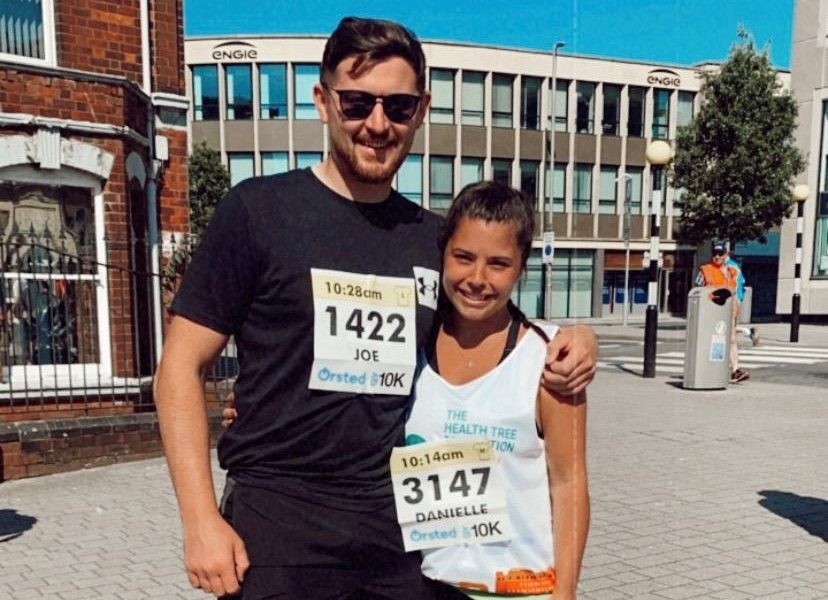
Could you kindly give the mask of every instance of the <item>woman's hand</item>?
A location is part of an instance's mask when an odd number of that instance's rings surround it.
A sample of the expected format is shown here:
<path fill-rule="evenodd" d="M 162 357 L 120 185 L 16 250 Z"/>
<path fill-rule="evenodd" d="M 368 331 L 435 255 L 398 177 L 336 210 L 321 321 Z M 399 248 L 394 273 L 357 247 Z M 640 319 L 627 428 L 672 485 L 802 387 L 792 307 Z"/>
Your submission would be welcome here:
<path fill-rule="evenodd" d="M 231 390 L 226 399 L 227 405 L 222 410 L 222 418 L 221 423 L 222 427 L 226 429 L 230 427 L 237 417 L 238 415 L 235 405 L 235 394 Z"/>

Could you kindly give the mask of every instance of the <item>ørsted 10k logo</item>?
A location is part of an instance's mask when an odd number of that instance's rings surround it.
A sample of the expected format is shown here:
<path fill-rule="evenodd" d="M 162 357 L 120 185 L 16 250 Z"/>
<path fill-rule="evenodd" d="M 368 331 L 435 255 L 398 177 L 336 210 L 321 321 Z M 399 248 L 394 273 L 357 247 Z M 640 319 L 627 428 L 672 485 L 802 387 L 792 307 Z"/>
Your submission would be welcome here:
<path fill-rule="evenodd" d="M 680 76 L 673 71 L 666 69 L 655 69 L 650 71 L 647 78 L 647 84 L 674 87 L 678 88 L 681 84 Z"/>
<path fill-rule="evenodd" d="M 235 41 L 220 43 L 214 47 L 212 54 L 213 60 L 253 60 L 257 59 L 257 50 L 254 45 L 246 42 Z"/>

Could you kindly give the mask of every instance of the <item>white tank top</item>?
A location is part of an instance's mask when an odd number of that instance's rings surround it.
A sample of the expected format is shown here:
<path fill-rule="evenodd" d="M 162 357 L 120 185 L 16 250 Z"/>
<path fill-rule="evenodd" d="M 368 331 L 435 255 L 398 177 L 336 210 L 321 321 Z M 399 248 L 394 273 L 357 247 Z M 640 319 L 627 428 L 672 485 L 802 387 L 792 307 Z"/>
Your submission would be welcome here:
<path fill-rule="evenodd" d="M 450 438 L 487 437 L 499 456 L 509 518 L 512 528 L 512 538 L 509 542 L 459 545 L 423 551 L 422 570 L 428 577 L 470 590 L 527 595 L 551 593 L 554 583 L 551 505 L 544 444 L 536 429 L 536 400 L 546 352 L 546 342 L 530 328 L 523 336 L 509 355 L 491 371 L 475 380 L 461 385 L 453 385 L 445 381 L 429 365 L 425 366 L 415 384 L 415 403 L 405 428 L 408 444 Z M 550 337 L 557 333 L 557 327 L 545 328 Z"/>

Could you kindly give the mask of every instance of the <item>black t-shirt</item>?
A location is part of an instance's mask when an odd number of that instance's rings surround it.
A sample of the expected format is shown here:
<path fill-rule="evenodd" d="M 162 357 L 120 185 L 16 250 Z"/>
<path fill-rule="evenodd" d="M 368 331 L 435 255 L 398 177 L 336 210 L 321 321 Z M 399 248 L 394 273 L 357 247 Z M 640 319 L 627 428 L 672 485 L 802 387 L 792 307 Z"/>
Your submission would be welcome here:
<path fill-rule="evenodd" d="M 410 395 L 371 394 L 308 389 L 314 355 L 315 315 L 328 316 L 314 305 L 311 269 L 409 279 L 417 297 L 410 314 L 416 314 L 416 349 L 424 347 L 432 325 L 440 259 L 437 241 L 441 219 L 393 192 L 380 204 L 354 202 L 331 191 L 309 169 L 253 179 L 238 184 L 220 204 L 200 244 L 171 308 L 174 313 L 236 339 L 240 369 L 235 388 L 238 419 L 223 435 L 218 446 L 220 462 L 236 480 L 318 503 L 369 511 L 392 500 L 388 462 L 392 447 L 403 443 L 405 421 L 411 402 Z M 350 329 L 349 335 L 375 335 L 370 294 L 356 287 L 356 294 L 365 296 L 365 313 L 338 316 L 339 322 L 318 323 L 317 327 Z M 401 316 L 385 314 L 385 337 L 393 336 Z"/>

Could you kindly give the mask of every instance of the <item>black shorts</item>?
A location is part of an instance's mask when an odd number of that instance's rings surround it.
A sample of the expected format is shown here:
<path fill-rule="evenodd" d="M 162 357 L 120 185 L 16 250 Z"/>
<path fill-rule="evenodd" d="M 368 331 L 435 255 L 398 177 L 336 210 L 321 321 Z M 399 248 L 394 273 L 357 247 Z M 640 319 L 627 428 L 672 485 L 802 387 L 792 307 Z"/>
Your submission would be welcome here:
<path fill-rule="evenodd" d="M 321 506 L 270 490 L 236 483 L 232 492 L 223 502 L 223 513 L 244 541 L 251 564 L 242 584 L 241 600 L 287 599 L 299 598 L 306 600 L 432 600 L 434 596 L 421 574 L 421 557 L 419 553 L 405 553 L 393 503 L 373 512 L 356 512 Z"/>

